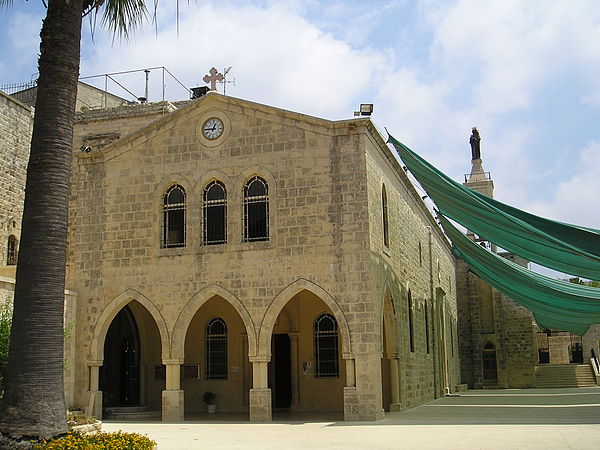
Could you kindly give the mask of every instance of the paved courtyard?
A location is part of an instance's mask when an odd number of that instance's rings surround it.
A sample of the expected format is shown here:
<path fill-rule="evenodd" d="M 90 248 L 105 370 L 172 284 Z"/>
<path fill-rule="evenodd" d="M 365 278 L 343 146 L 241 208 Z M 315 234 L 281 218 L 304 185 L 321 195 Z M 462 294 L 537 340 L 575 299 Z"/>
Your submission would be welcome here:
<path fill-rule="evenodd" d="M 270 423 L 251 423 L 230 417 L 217 415 L 183 423 L 167 424 L 160 422 L 131 423 L 119 422 L 104 422 L 103 431 L 121 430 L 146 434 L 157 442 L 159 450 L 176 449 L 180 450 L 209 448 L 232 449 L 238 448 L 253 449 L 337 448 L 342 449 L 392 449 L 396 448 L 427 449 L 595 449 L 600 447 L 600 388 L 581 388 L 577 389 L 545 389 L 470 391 L 457 396 L 442 398 L 401 413 L 386 413 L 386 418 L 378 422 L 352 422 L 317 420 L 303 420 L 299 417 L 281 417 Z"/>

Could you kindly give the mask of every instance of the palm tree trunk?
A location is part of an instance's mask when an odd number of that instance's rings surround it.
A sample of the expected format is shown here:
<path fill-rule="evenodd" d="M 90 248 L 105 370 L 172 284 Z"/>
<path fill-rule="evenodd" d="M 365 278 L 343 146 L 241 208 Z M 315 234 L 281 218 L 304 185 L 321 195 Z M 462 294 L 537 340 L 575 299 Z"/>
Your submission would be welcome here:
<path fill-rule="evenodd" d="M 69 184 L 72 153 L 72 130 L 79 72 L 80 46 L 83 0 L 50 0 L 41 33 L 38 86 L 30 157 L 27 173 L 21 240 L 16 277 L 13 322 L 4 397 L 0 406 L 0 433 L 14 439 L 30 438 L 35 439 L 52 437 L 67 432 L 65 413 L 63 377 L 63 333 L 64 291 Z"/>

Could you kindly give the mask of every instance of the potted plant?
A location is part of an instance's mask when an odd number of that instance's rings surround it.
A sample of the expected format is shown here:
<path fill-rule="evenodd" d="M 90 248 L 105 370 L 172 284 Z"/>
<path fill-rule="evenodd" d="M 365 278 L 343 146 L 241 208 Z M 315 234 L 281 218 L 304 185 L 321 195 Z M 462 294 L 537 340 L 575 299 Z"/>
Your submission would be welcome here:
<path fill-rule="evenodd" d="M 208 391 L 203 394 L 203 400 L 205 404 L 206 402 L 207 408 L 207 412 L 210 413 L 215 413 L 216 409 L 215 400 L 216 395 L 213 393 L 209 391 Z"/>

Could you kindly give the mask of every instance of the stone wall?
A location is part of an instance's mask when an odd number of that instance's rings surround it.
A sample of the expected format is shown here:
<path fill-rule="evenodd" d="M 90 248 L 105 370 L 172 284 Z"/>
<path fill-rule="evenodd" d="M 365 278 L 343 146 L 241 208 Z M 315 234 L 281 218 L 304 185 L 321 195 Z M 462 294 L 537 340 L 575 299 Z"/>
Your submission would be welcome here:
<path fill-rule="evenodd" d="M 381 328 L 383 300 L 387 291 L 391 294 L 395 311 L 398 341 L 398 353 L 401 371 L 401 398 L 402 408 L 413 407 L 443 394 L 446 387 L 452 392 L 459 383 L 456 293 L 456 284 L 454 260 L 447 240 L 398 162 L 378 135 L 367 133 L 367 186 L 369 198 L 369 244 L 373 280 L 374 326 L 376 330 Z M 389 235 L 388 246 L 384 242 L 382 196 L 383 185 L 386 191 Z M 409 313 L 413 316 L 413 352 L 410 348 Z M 408 308 L 408 292 L 412 296 L 412 312 Z M 375 348 L 380 353 L 381 334 Z"/>
<path fill-rule="evenodd" d="M 0 91 L 0 158 L 2 162 L 2 167 L 0 171 L 0 265 L 7 265 L 7 247 L 8 237 L 12 234 L 19 240 L 23 207 L 24 192 L 33 120 L 33 109 L 5 94 Z"/>

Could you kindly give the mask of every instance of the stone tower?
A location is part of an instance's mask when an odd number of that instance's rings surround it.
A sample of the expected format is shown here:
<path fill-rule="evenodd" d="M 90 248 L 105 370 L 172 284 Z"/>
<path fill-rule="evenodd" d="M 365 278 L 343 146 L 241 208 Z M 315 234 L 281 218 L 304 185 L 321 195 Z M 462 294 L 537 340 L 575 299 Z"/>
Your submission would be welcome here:
<path fill-rule="evenodd" d="M 532 316 L 530 312 L 501 293 L 469 271 L 463 261 L 457 259 L 457 299 L 460 319 L 458 325 L 461 368 L 461 381 L 471 388 L 517 388 L 534 386 L 535 344 L 532 323 Z M 475 128 L 471 137 L 472 156 L 470 173 L 465 175 L 465 186 L 493 198 L 494 183 L 489 172 L 485 172 L 479 148 L 479 135 Z M 500 256 L 507 258 L 526 267 L 528 261 L 506 252 L 499 252 Z M 467 235 L 496 253 L 496 247 L 468 231 Z M 473 145 L 473 137 L 477 137 L 476 150 Z"/>

